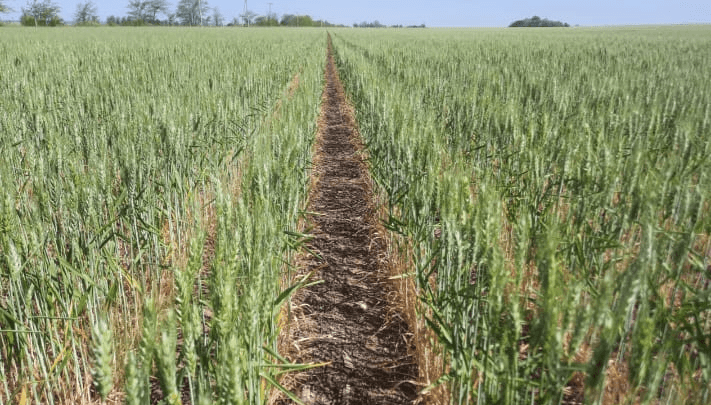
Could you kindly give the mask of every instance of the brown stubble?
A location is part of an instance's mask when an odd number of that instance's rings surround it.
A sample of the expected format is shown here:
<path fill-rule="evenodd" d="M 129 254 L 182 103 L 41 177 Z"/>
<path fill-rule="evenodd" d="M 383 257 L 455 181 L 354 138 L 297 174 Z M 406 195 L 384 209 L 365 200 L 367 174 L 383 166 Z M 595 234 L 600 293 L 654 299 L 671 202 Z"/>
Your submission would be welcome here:
<path fill-rule="evenodd" d="M 322 284 L 298 291 L 280 317 L 281 334 L 279 344 L 280 351 L 291 361 L 303 363 L 324 363 L 328 364 L 309 371 L 291 374 L 282 379 L 282 383 L 307 403 L 366 403 L 412 403 L 416 398 L 416 366 L 410 353 L 413 342 L 402 312 L 390 303 L 398 300 L 397 285 L 387 280 L 392 270 L 387 234 L 379 223 L 377 213 L 379 209 L 368 174 L 351 109 L 345 104 L 345 95 L 338 79 L 333 61 L 330 57 L 325 73 L 327 82 L 322 98 L 322 112 L 318 122 L 318 134 L 315 142 L 309 194 L 309 211 L 316 212 L 300 222 L 300 231 L 309 233 L 315 238 L 307 245 L 318 257 L 302 251 L 295 259 L 297 271 L 290 282 L 294 282 L 312 272 L 312 280 L 324 280 Z M 274 393 L 269 403 L 290 403 L 282 394 Z"/>

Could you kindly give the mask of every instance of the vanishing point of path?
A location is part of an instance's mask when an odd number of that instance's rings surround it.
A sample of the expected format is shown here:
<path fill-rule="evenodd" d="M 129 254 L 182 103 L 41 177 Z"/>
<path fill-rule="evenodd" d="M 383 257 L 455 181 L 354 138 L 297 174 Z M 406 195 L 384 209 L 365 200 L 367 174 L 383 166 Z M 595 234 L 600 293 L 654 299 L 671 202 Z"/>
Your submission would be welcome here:
<path fill-rule="evenodd" d="M 309 255 L 301 261 L 302 273 L 315 272 L 310 280 L 323 280 L 322 283 L 301 290 L 293 297 L 291 321 L 286 328 L 285 349 L 292 361 L 300 363 L 330 363 L 324 366 L 291 375 L 285 384 L 306 404 L 411 404 L 417 397 L 416 381 L 418 372 L 414 359 L 408 354 L 409 330 L 403 318 L 391 304 L 392 291 L 387 278 L 385 237 L 377 231 L 377 210 L 368 172 L 361 155 L 353 118 L 346 105 L 343 89 L 335 67 L 329 37 L 329 48 L 326 72 L 326 85 L 322 102 L 320 127 L 314 159 L 312 190 L 310 196 L 308 224 L 314 228 L 309 232 L 313 237 L 307 247 L 318 256 Z M 291 402 L 282 398 L 278 403 Z"/>

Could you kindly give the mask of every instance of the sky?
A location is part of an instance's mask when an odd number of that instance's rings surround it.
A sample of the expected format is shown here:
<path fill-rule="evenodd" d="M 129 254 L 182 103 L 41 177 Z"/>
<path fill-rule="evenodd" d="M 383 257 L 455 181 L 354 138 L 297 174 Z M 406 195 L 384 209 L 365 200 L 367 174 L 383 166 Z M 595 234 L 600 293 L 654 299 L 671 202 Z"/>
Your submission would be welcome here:
<path fill-rule="evenodd" d="M 425 25 L 429 27 L 504 27 L 516 20 L 537 15 L 541 17 L 583 26 L 659 24 L 686 24 L 711 23 L 711 0 L 588 0 L 582 1 L 560 0 L 436 0 L 248 0 L 249 9 L 260 15 L 267 14 L 271 3 L 271 10 L 280 16 L 284 14 L 307 14 L 316 19 L 323 19 L 332 23 L 349 25 L 366 21 L 371 22 L 377 20 L 382 24 Z M 126 16 L 129 0 L 93 0 L 102 21 L 109 15 Z M 209 6 L 218 8 L 227 22 L 242 13 L 244 0 L 206 0 Z M 77 5 L 81 0 L 52 0 L 61 7 L 60 17 L 71 22 Z M 4 20 L 18 20 L 22 8 L 27 5 L 28 0 L 0 0 L 16 11 L 0 16 Z M 169 0 L 173 10 L 180 0 Z"/>

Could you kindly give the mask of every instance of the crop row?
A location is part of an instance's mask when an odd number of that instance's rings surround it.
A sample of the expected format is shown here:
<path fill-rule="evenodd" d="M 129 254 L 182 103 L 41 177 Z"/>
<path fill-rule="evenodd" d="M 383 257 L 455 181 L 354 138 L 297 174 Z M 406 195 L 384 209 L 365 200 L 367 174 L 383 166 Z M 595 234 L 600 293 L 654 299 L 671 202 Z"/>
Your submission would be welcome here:
<path fill-rule="evenodd" d="M 442 378 L 432 384 L 446 383 L 454 403 L 620 403 L 625 401 L 708 402 L 711 375 L 711 303 L 708 290 L 711 270 L 711 161 L 711 87 L 702 67 L 710 64 L 711 46 L 707 27 L 652 29 L 590 29 L 533 31 L 467 30 L 388 33 L 337 31 L 334 36 L 337 61 L 346 90 L 350 94 L 374 173 L 389 209 L 385 222 L 395 235 L 411 242 L 412 275 L 423 303 L 421 316 L 434 333 L 445 358 Z"/>
<path fill-rule="evenodd" d="M 169 404 L 188 399 L 193 403 L 254 403 L 264 401 L 266 379 L 273 379 L 281 369 L 273 366 L 277 332 L 275 324 L 290 250 L 285 230 L 295 230 L 306 191 L 307 173 L 321 89 L 325 39 L 316 30 L 301 33 L 143 29 L 132 31 L 66 29 L 59 38 L 49 31 L 10 30 L 2 34 L 0 69 L 0 324 L 0 402 L 75 403 L 108 397 L 136 404 L 163 397 Z"/>

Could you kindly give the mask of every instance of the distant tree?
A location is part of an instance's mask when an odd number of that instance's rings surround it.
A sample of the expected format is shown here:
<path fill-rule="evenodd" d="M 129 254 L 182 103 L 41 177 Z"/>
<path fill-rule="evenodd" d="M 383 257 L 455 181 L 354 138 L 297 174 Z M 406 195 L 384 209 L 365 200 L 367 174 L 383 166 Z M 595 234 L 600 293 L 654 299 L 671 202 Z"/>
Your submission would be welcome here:
<path fill-rule="evenodd" d="M 290 14 L 283 14 L 282 17 L 280 21 L 280 25 L 287 26 L 292 25 L 292 21 L 293 21 L 293 25 L 296 25 L 295 17 L 297 16 Z"/>
<path fill-rule="evenodd" d="M 314 26 L 314 23 L 312 17 L 308 15 L 304 15 L 302 16 L 297 16 L 297 26 L 306 27 L 310 27 Z"/>
<path fill-rule="evenodd" d="M 79 24 L 98 23 L 99 19 L 97 13 L 97 8 L 91 0 L 77 4 L 77 8 L 74 16 L 74 20 L 75 24 Z"/>
<path fill-rule="evenodd" d="M 113 15 L 106 17 L 106 25 L 113 26 L 118 26 L 116 25 L 125 26 L 144 26 L 148 25 L 150 21 L 143 18 L 137 18 L 131 15 L 127 16 L 118 17 Z M 158 21 L 155 22 L 158 23 Z"/>
<path fill-rule="evenodd" d="M 313 19 L 308 15 L 296 15 L 286 14 L 282 16 L 280 24 L 284 26 L 309 27 L 314 25 Z"/>
<path fill-rule="evenodd" d="M 140 21 L 153 24 L 161 23 L 157 16 L 161 13 L 168 16 L 169 12 L 169 4 L 167 0 L 130 0 L 127 7 L 129 10 L 128 14 L 129 20 L 136 21 L 136 22 Z"/>
<path fill-rule="evenodd" d="M 7 6 L 3 0 L 0 0 L 0 13 L 8 13 L 12 11 L 12 9 L 8 6 Z"/>
<path fill-rule="evenodd" d="M 224 18 L 220 11 L 218 7 L 214 7 L 213 12 L 212 19 L 214 23 L 215 26 L 222 26 L 224 23 Z"/>
<path fill-rule="evenodd" d="M 383 28 L 387 26 L 382 24 L 377 20 L 376 20 L 372 22 L 365 22 L 365 21 L 359 24 L 355 23 L 354 22 L 353 27 L 360 28 Z"/>
<path fill-rule="evenodd" d="M 538 16 L 533 16 L 533 17 L 515 21 L 510 24 L 509 27 L 569 27 L 569 24 L 558 21 L 553 21 L 546 19 L 542 19 Z"/>
<path fill-rule="evenodd" d="M 257 16 L 257 14 L 250 10 L 248 10 L 238 16 L 242 19 L 244 25 L 248 26 L 253 24 L 254 20 Z"/>
<path fill-rule="evenodd" d="M 279 25 L 279 21 L 277 20 L 275 16 L 274 17 L 266 16 L 259 16 L 254 20 L 254 24 L 260 26 L 277 26 Z"/>
<path fill-rule="evenodd" d="M 336 26 L 324 20 L 314 20 L 310 15 L 301 15 L 285 14 L 280 18 L 274 13 L 263 16 L 257 16 L 249 20 L 249 24 L 260 26 L 278 26 L 301 27 L 332 27 Z M 248 23 L 244 18 L 244 14 L 241 14 L 239 20 L 236 16 L 227 26 L 236 26 L 245 25 Z M 342 25 L 337 25 L 341 27 L 345 27 Z"/>
<path fill-rule="evenodd" d="M 139 21 L 147 21 L 149 17 L 149 10 L 148 12 L 149 1 L 141 0 L 130 0 L 128 6 L 128 16 L 130 20 Z"/>
<path fill-rule="evenodd" d="M 191 26 L 198 26 L 203 24 L 209 8 L 206 0 L 180 0 L 175 15 L 181 24 Z"/>
<path fill-rule="evenodd" d="M 146 8 L 151 22 L 156 22 L 158 21 L 157 17 L 160 12 L 168 17 L 169 11 L 169 4 L 167 0 L 148 0 Z"/>
<path fill-rule="evenodd" d="M 34 0 L 32 2 L 28 2 L 27 8 L 22 8 L 21 24 L 29 26 L 55 26 L 63 24 L 62 20 L 58 15 L 61 9 L 57 4 L 51 2 L 51 0 L 45 0 L 41 2 Z"/>

